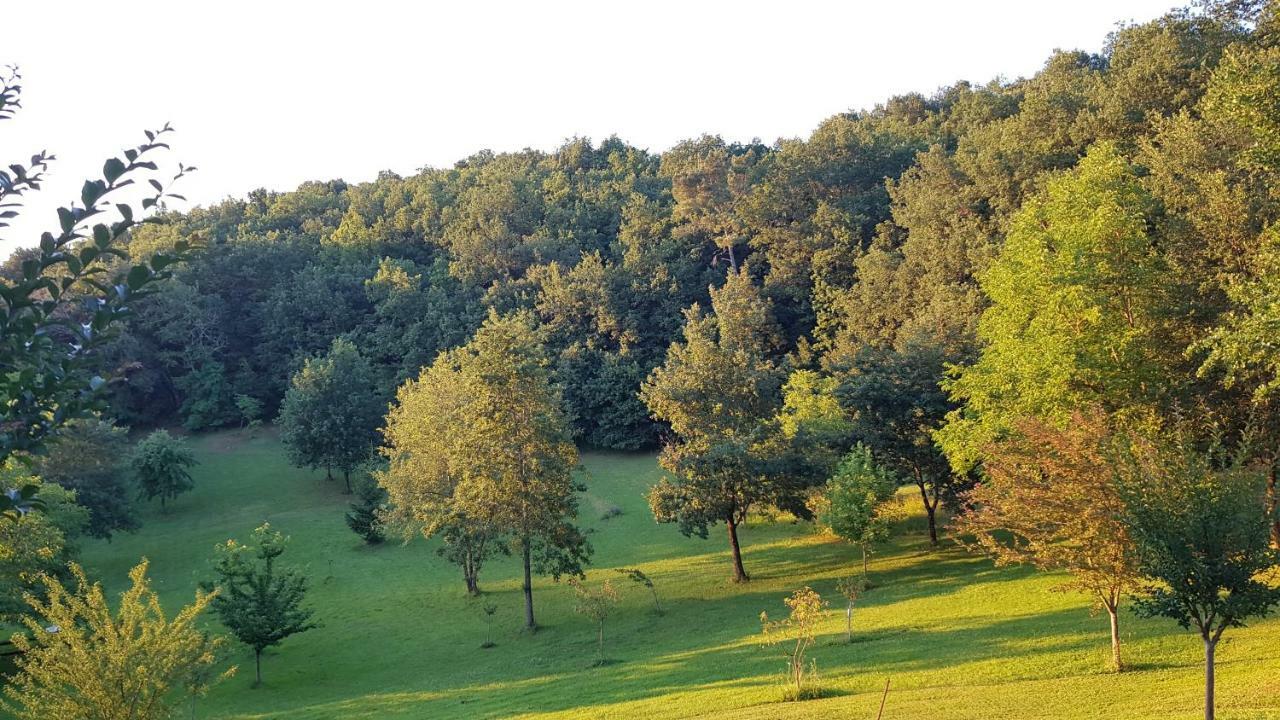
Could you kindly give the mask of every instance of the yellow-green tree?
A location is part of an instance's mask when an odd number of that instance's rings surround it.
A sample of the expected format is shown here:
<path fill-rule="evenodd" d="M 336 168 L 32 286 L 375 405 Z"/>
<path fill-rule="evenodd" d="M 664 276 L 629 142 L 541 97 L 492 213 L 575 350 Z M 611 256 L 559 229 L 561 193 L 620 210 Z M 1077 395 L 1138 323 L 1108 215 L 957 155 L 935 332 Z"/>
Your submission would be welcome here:
<path fill-rule="evenodd" d="M 817 592 L 806 586 L 795 591 L 784 601 L 789 610 L 788 617 L 778 620 L 770 620 L 766 611 L 761 613 L 760 618 L 765 645 L 782 644 L 786 650 L 786 657 L 788 661 L 788 679 L 791 686 L 790 699 L 798 700 L 816 697 L 820 689 L 811 685 L 811 681 L 816 681 L 816 663 L 806 664 L 806 654 L 815 641 L 819 625 L 828 605 Z"/>
<path fill-rule="evenodd" d="M 213 597 L 198 591 L 194 601 L 169 620 L 146 576 L 148 563 L 144 560 L 130 571 L 131 587 L 121 595 L 118 609 L 113 613 L 99 583 L 90 583 L 79 565 L 70 565 L 75 587 L 69 589 L 50 576 L 44 576 L 48 600 L 30 599 L 34 614 L 23 619 L 27 632 L 14 635 L 13 642 L 22 652 L 17 673 L 5 688 L 5 709 L 21 720 L 48 720 L 52 718 L 73 718 L 85 720 L 159 720 L 170 717 L 185 694 L 200 694 L 232 672 L 208 673 L 222 640 L 200 631 L 195 623 Z"/>
<path fill-rule="evenodd" d="M 409 520 L 427 533 L 464 533 L 451 539 L 456 543 L 466 541 L 466 532 L 490 533 L 511 544 L 522 560 L 526 629 L 536 629 L 532 591 L 532 574 L 580 576 L 592 549 L 575 524 L 580 486 L 573 477 L 579 461 L 556 387 L 551 382 L 546 352 L 534 331 L 531 315 L 523 313 L 504 317 L 492 313 L 469 343 L 443 356 L 417 380 L 401 388 L 398 407 L 388 417 L 387 438 L 391 467 L 378 477 L 392 499 L 393 515 Z"/>

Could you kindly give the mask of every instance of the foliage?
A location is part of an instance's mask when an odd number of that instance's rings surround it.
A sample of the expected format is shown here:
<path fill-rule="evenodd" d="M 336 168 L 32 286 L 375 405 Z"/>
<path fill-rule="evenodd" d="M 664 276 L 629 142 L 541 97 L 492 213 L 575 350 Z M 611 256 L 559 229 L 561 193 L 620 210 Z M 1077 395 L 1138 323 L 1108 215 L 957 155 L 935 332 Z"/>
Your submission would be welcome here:
<path fill-rule="evenodd" d="M 686 312 L 685 341 L 672 344 L 665 363 L 654 371 L 641 388 L 641 396 L 655 417 L 670 424 L 674 437 L 663 449 L 659 462 L 671 474 L 651 490 L 648 498 L 656 520 L 677 523 L 682 533 L 706 538 L 708 525 L 724 522 L 729 532 L 735 582 L 747 581 L 736 530 L 754 505 L 769 505 L 807 517 L 803 494 L 814 482 L 808 474 L 797 471 L 792 443 L 781 432 L 776 417 L 781 401 L 782 371 L 773 355 L 779 338 L 769 302 L 762 297 L 746 270 L 733 272 L 722 288 L 712 291 L 712 314 L 706 316 L 696 304 Z"/>
<path fill-rule="evenodd" d="M 599 587 L 594 588 L 588 587 L 580 578 L 570 578 L 569 583 L 573 587 L 576 602 L 574 611 L 588 618 L 597 624 L 598 636 L 598 655 L 596 663 L 600 665 L 607 663 L 604 652 L 604 634 L 605 622 L 619 601 L 619 594 L 607 578 Z"/>
<path fill-rule="evenodd" d="M 5 469 L 5 487 L 24 486 L 37 487 L 43 503 L 41 512 L 24 514 L 12 522 L 0 523 L 0 618 L 15 620 L 28 606 L 27 597 L 31 595 L 42 596 L 46 576 L 65 579 L 67 564 L 77 557 L 79 546 L 77 540 L 86 533 L 90 523 L 89 511 L 76 503 L 75 493 L 54 485 L 43 485 L 12 467 Z"/>
<path fill-rule="evenodd" d="M 1124 508 L 1138 568 L 1153 583 L 1135 599 L 1135 609 L 1140 615 L 1165 617 L 1199 633 L 1204 644 L 1206 669 L 1205 718 L 1211 720 L 1214 715 L 1215 650 L 1226 629 L 1243 626 L 1249 618 L 1265 616 L 1280 602 L 1280 589 L 1269 584 L 1261 575 L 1275 567 L 1278 557 L 1268 541 L 1269 519 L 1262 503 L 1262 481 L 1256 472 L 1181 442 L 1133 443 L 1117 469 Z"/>
<path fill-rule="evenodd" d="M 184 441 L 173 437 L 165 429 L 152 432 L 135 446 L 130 458 L 130 464 L 139 488 L 139 497 L 147 501 L 159 497 L 164 510 L 168 501 L 189 490 L 194 486 L 188 469 L 198 463 Z"/>
<path fill-rule="evenodd" d="M 615 568 L 615 571 L 623 575 L 628 579 L 637 584 L 648 589 L 651 595 L 655 614 L 663 616 L 664 612 L 659 601 L 655 585 L 650 577 L 638 568 Z"/>
<path fill-rule="evenodd" d="M 843 459 L 826 485 L 827 514 L 826 521 L 832 532 L 859 547 L 863 558 L 863 575 L 867 573 L 867 556 L 871 547 L 887 538 L 889 531 L 888 522 L 892 516 L 883 506 L 896 494 L 898 482 L 891 472 L 877 464 L 870 450 L 859 444 Z"/>
<path fill-rule="evenodd" d="M 846 623 L 846 642 L 852 642 L 852 616 L 855 603 L 869 587 L 865 571 L 862 575 L 845 577 L 837 581 L 836 590 L 846 601 L 846 609 L 845 613 Z"/>
<path fill-rule="evenodd" d="M 89 417 L 70 421 L 49 445 L 46 453 L 36 459 L 32 470 L 46 483 L 54 483 L 75 493 L 75 502 L 89 510 L 89 522 L 86 533 L 92 537 L 108 539 L 117 531 L 136 532 L 140 526 L 127 483 L 127 432 L 102 419 Z"/>
<path fill-rule="evenodd" d="M 451 558 L 462 564 L 469 591 L 476 593 L 479 564 L 502 540 L 518 549 L 524 570 L 525 626 L 536 628 L 532 600 L 532 572 L 579 577 L 592 549 L 574 522 L 578 505 L 576 493 L 583 488 L 572 478 L 578 459 L 556 389 L 551 383 L 545 351 L 537 339 L 529 315 L 498 316 L 493 314 L 467 345 L 442 355 L 415 380 L 402 386 L 386 423 L 388 470 L 378 474 L 378 481 L 389 493 L 394 521 L 428 537 L 444 532 Z"/>
<path fill-rule="evenodd" d="M 89 718 L 95 720 L 159 720 L 172 717 L 183 694 L 199 695 L 235 671 L 209 672 L 222 639 L 198 630 L 196 622 L 213 597 L 197 591 L 195 601 L 168 619 L 146 576 L 148 563 L 144 560 L 130 572 L 131 587 L 121 594 L 114 614 L 99 583 L 91 584 L 80 567 L 72 563 L 69 571 L 76 585 L 69 589 L 52 576 L 44 576 L 48 600 L 30 599 L 34 615 L 24 618 L 26 633 L 17 633 L 12 640 L 23 653 L 18 662 L 19 672 L 5 688 L 7 710 L 22 720 L 53 718 Z"/>
<path fill-rule="evenodd" d="M 237 394 L 234 398 L 235 404 L 241 416 L 243 424 L 251 428 L 259 427 L 262 423 L 263 405 L 259 400 L 251 396 L 243 394 Z"/>
<path fill-rule="evenodd" d="M 1062 428 L 1032 418 L 1015 424 L 1012 435 L 984 451 L 986 478 L 966 497 L 971 508 L 956 519 L 956 531 L 970 537 L 969 547 L 992 556 L 999 563 L 1028 563 L 1043 569 L 1067 571 L 1071 578 L 1062 588 L 1088 593 L 1111 620 L 1112 662 L 1116 671 L 1122 668 L 1117 608 L 1124 593 L 1137 589 L 1142 577 L 1132 558 L 1130 532 L 1123 519 L 1125 506 L 1112 471 L 1117 435 L 1102 412 L 1075 413 Z"/>
<path fill-rule="evenodd" d="M 386 509 L 387 493 L 374 481 L 365 481 L 358 484 L 356 492 L 356 502 L 350 503 L 350 510 L 345 516 L 346 524 L 369 545 L 380 545 L 385 539 L 385 530 L 381 516 Z"/>
<path fill-rule="evenodd" d="M 265 523 L 253 531 L 252 539 L 247 545 L 233 539 L 217 546 L 214 568 L 217 578 L 214 584 L 205 584 L 217 588 L 211 606 L 222 622 L 238 640 L 253 649 L 255 657 L 255 686 L 262 684 L 261 659 L 263 650 L 279 644 L 292 635 L 319 627 L 312 619 L 314 610 L 302 606 L 308 587 L 308 579 L 296 568 L 277 566 L 277 559 L 285 552 L 289 538 Z"/>
<path fill-rule="evenodd" d="M 308 359 L 302 369 L 294 377 L 282 405 L 278 422 L 282 428 L 282 438 L 297 466 L 334 468 L 343 472 L 347 494 L 352 492 L 351 473 L 372 460 L 379 441 L 379 427 L 385 407 L 374 386 L 372 368 L 351 342 L 337 338 L 325 356 Z"/>
<path fill-rule="evenodd" d="M 817 680 L 816 660 L 806 665 L 806 654 L 816 639 L 817 629 L 828 605 L 817 593 L 807 586 L 793 592 L 784 602 L 789 609 L 789 617 L 771 622 L 766 611 L 759 614 L 765 643 L 771 645 L 783 644 L 787 651 L 789 692 L 788 699 L 795 700 L 811 699 L 820 696 L 821 688 L 814 685 Z"/>

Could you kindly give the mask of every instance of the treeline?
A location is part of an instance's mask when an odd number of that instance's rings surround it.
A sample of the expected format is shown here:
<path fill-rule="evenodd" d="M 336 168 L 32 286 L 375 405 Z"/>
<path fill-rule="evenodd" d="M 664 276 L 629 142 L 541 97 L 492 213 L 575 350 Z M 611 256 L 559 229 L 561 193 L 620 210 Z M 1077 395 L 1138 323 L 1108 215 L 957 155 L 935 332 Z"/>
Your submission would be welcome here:
<path fill-rule="evenodd" d="M 591 446 L 627 449 L 654 446 L 661 431 L 636 393 L 681 330 L 685 308 L 706 303 L 732 267 L 745 267 L 776 311 L 781 352 L 795 367 L 845 372 L 857 366 L 926 356 L 938 381 L 946 363 L 970 361 L 978 344 L 978 319 L 990 300 L 978 280 L 1003 247 L 1019 208 L 1101 142 L 1125 158 L 1150 201 L 1152 242 L 1181 253 L 1165 277 L 1194 289 L 1186 346 L 1230 311 L 1229 279 L 1244 277 L 1269 210 L 1264 180 L 1232 150 L 1248 140 L 1207 116 L 1206 93 L 1227 83 L 1244 55 L 1267 52 L 1272 32 L 1236 3 L 1180 12 L 1114 33 L 1103 53 L 1056 52 L 1034 78 L 976 86 L 962 82 L 933 94 L 896 96 L 875 109 L 829 117 L 808 139 L 739 145 L 706 135 L 657 155 L 611 138 L 599 144 L 574 139 L 553 152 L 479 153 L 445 169 L 426 169 L 408 178 L 385 173 L 372 183 L 316 182 L 284 194 L 264 191 L 171 217 L 168 224 L 135 229 L 129 248 L 135 259 L 195 237 L 208 245 L 161 293 L 137 304 L 131 326 L 109 354 L 128 382 L 115 385 L 114 412 L 125 425 L 151 425 L 179 419 L 193 430 L 241 423 L 237 397 L 255 400 L 274 418 L 292 373 L 338 338 L 348 339 L 374 364 L 383 397 L 446 349 L 465 343 L 490 311 L 532 310 L 550 353 L 578 442 Z"/>

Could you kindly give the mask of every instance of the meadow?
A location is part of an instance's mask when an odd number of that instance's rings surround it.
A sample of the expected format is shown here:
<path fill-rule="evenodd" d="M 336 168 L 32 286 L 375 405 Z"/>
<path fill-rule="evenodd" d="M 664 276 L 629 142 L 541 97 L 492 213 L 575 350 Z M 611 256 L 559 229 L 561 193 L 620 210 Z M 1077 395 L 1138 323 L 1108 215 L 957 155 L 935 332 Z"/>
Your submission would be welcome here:
<path fill-rule="evenodd" d="M 1122 618 L 1128 672 L 1109 674 L 1105 616 L 1092 616 L 1086 597 L 1053 591 L 1063 578 L 1019 567 L 998 568 L 947 541 L 936 551 L 928 547 L 921 516 L 904 520 L 871 563 L 872 588 L 854 611 L 854 642 L 845 643 L 843 610 L 834 583 L 860 566 L 857 549 L 791 519 L 755 518 L 742 534 L 750 584 L 732 584 L 723 528 L 704 541 L 652 521 L 643 493 L 661 474 L 651 454 L 584 454 L 587 490 L 578 519 L 596 549 L 586 582 L 613 580 L 623 598 L 606 627 L 607 664 L 594 666 L 596 634 L 590 621 L 574 613 L 572 589 L 543 577 L 535 582 L 539 632 L 522 634 L 518 567 L 511 558 L 491 560 L 481 575 L 482 599 L 467 598 L 460 572 L 435 555 L 435 542 L 366 546 L 343 522 L 349 501 L 339 482 L 289 466 L 272 430 L 218 432 L 191 438 L 201 464 L 193 471 L 196 487 L 164 512 L 148 506 L 141 532 L 85 545 L 82 562 L 113 591 L 120 589 L 128 568 L 145 555 L 156 587 L 170 612 L 191 599 L 198 581 L 209 579 L 213 546 L 230 537 L 244 538 L 264 520 L 293 537 L 287 560 L 306 567 L 314 585 L 309 600 L 324 626 L 289 639 L 264 657 L 264 685 L 252 689 L 252 651 L 232 645 L 229 659 L 242 669 L 195 706 L 196 718 L 311 720 L 334 718 L 874 718 L 887 680 L 891 684 L 883 718 L 1192 718 L 1201 715 L 1202 659 L 1198 637 L 1168 621 L 1139 619 L 1126 609 Z M 1280 718 L 1280 618 L 1229 631 L 1218 653 L 1219 718 Z M 821 700 L 781 703 L 784 663 L 780 649 L 761 646 L 759 614 L 782 615 L 784 596 L 809 584 L 833 604 L 814 651 L 824 696 Z M 656 614 L 649 594 L 614 571 L 637 567 L 653 578 L 665 613 Z M 487 630 L 482 606 L 494 603 L 493 648 L 481 649 Z"/>

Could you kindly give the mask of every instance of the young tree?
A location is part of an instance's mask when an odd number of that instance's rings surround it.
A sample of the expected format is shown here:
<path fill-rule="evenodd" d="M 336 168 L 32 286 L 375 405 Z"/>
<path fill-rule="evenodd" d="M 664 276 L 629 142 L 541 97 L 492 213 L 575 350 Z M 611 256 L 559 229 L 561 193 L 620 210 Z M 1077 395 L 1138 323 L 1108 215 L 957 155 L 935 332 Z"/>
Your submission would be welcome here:
<path fill-rule="evenodd" d="M 811 662 L 806 668 L 806 653 L 815 641 L 817 630 L 827 606 L 818 593 L 806 586 L 793 592 L 791 596 L 784 600 L 790 612 L 786 619 L 770 621 L 767 612 L 762 612 L 760 618 L 765 644 L 790 643 L 786 655 L 788 662 L 788 677 L 791 687 L 789 699 L 796 700 L 810 699 L 818 696 L 820 688 L 807 686 L 811 680 L 816 681 L 816 663 Z"/>
<path fill-rule="evenodd" d="M 846 601 L 846 642 L 852 643 L 852 616 L 855 603 L 868 588 L 865 568 L 864 573 L 856 577 L 852 576 L 843 578 L 837 581 L 836 590 Z"/>
<path fill-rule="evenodd" d="M 242 422 L 242 427 L 256 428 L 262 424 L 263 405 L 261 401 L 249 395 L 241 394 L 237 394 L 234 398 L 235 405 L 241 416 Z"/>
<path fill-rule="evenodd" d="M 75 502 L 89 510 L 88 536 L 109 540 L 116 531 L 134 532 L 140 527 L 126 482 L 127 432 L 99 418 L 89 417 L 70 421 L 48 446 L 46 454 L 36 458 L 32 470 L 46 483 L 54 483 L 75 493 Z"/>
<path fill-rule="evenodd" d="M 888 517 L 884 511 L 884 504 L 894 496 L 897 488 L 896 478 L 886 469 L 878 465 L 867 447 L 860 444 L 843 459 L 827 484 L 826 491 L 828 525 L 835 534 L 860 548 L 862 555 L 863 577 L 867 575 L 869 549 L 875 544 L 884 541 L 888 535 Z"/>
<path fill-rule="evenodd" d="M 1118 608 L 1122 595 L 1138 586 L 1141 576 L 1133 561 L 1129 531 L 1123 520 L 1124 505 L 1114 478 L 1112 445 L 1115 437 L 1104 414 L 1098 411 L 1075 414 L 1062 428 L 1032 418 L 1014 424 L 1013 434 L 983 451 L 986 477 L 967 497 L 970 509 L 956 518 L 956 531 L 972 537 L 969 547 L 991 555 L 998 564 L 1027 563 L 1043 569 L 1067 571 L 1071 578 L 1062 588 L 1087 593 L 1109 616 L 1113 669 L 1122 669 Z"/>
<path fill-rule="evenodd" d="M 676 522 L 682 533 L 706 538 L 708 526 L 723 522 L 728 530 L 735 583 L 749 580 L 742 562 L 738 528 L 754 505 L 770 505 L 808 518 L 803 495 L 814 481 L 791 462 L 796 456 L 778 421 L 783 373 L 773 358 L 779 334 L 769 305 L 744 269 L 730 274 L 723 287 L 711 290 L 713 314 L 706 316 L 696 304 L 687 311 L 683 342 L 672 343 L 664 364 L 654 370 L 641 388 L 641 396 L 655 418 L 670 424 L 674 437 L 663 449 L 659 462 L 669 474 L 650 490 L 649 503 L 658 522 Z"/>
<path fill-rule="evenodd" d="M 347 525 L 369 545 L 381 544 L 386 538 L 381 515 L 386 508 L 387 494 L 378 484 L 372 481 L 365 481 L 358 484 L 356 502 L 350 504 L 350 510 L 345 516 Z"/>
<path fill-rule="evenodd" d="M 276 561 L 285 551 L 289 538 L 265 524 L 254 530 L 251 542 L 245 545 L 232 539 L 216 547 L 217 557 L 215 564 L 217 594 L 212 603 L 213 610 L 236 638 L 253 649 L 255 654 L 255 686 L 261 685 L 261 654 L 266 648 L 277 645 L 290 636 L 320 626 L 312 620 L 313 610 L 302 606 L 308 587 L 308 579 L 298 569 L 278 566 Z"/>
<path fill-rule="evenodd" d="M 168 620 L 146 576 L 146 559 L 130 571 L 131 587 L 121 594 L 114 613 L 99 583 L 91 584 L 78 564 L 70 567 L 75 589 L 68 589 L 53 577 L 45 576 L 48 600 L 30 599 L 35 616 L 23 618 L 27 632 L 15 634 L 12 642 L 19 648 L 18 672 L 5 687 L 5 709 L 21 720 L 46 720 L 50 718 L 92 718 L 96 720 L 160 720 L 172 717 L 183 693 L 200 694 L 235 671 L 207 673 L 215 661 L 215 651 L 223 641 L 200 631 L 195 624 L 213 597 L 198 591 L 193 603 Z"/>
<path fill-rule="evenodd" d="M 633 582 L 645 588 L 650 592 L 654 607 L 655 614 L 660 615 L 665 614 L 660 604 L 655 585 L 650 577 L 638 568 L 616 568 L 615 570 L 626 577 Z"/>
<path fill-rule="evenodd" d="M 166 508 L 166 502 L 193 488 L 193 482 L 188 469 L 198 463 L 182 439 L 172 437 L 166 430 L 156 430 L 139 442 L 132 453 L 130 463 L 139 487 L 139 496 L 147 501 L 159 497 L 163 512 Z"/>
<path fill-rule="evenodd" d="M 1179 444 L 1135 445 L 1117 469 L 1126 519 L 1140 571 L 1156 583 L 1135 599 L 1135 608 L 1141 615 L 1170 617 L 1185 628 L 1194 628 L 1203 640 L 1205 656 L 1205 720 L 1213 720 L 1215 711 L 1215 650 L 1226 628 L 1243 626 L 1248 618 L 1264 616 L 1280 602 L 1280 590 L 1259 577 L 1277 564 L 1277 555 L 1269 546 L 1269 520 L 1263 505 L 1263 481 L 1258 472 L 1235 463 L 1224 464 L 1204 452 Z"/>
<path fill-rule="evenodd" d="M 372 368 L 350 341 L 340 338 L 335 340 L 326 356 L 308 359 L 301 371 L 295 374 L 282 404 L 279 420 L 282 428 L 282 439 L 293 463 L 300 467 L 323 467 L 343 471 L 347 494 L 353 493 L 350 474 L 373 459 L 380 437 L 378 429 L 382 422 L 386 406 L 376 389 Z"/>
<path fill-rule="evenodd" d="M 576 602 L 575 607 L 575 612 L 589 618 L 597 624 L 598 636 L 598 656 L 596 664 L 601 666 L 607 662 L 604 653 L 604 635 L 605 621 L 612 612 L 619 600 L 619 595 L 609 580 L 605 580 L 602 585 L 595 589 L 587 587 L 580 578 L 571 578 L 569 581 L 574 590 Z"/>

